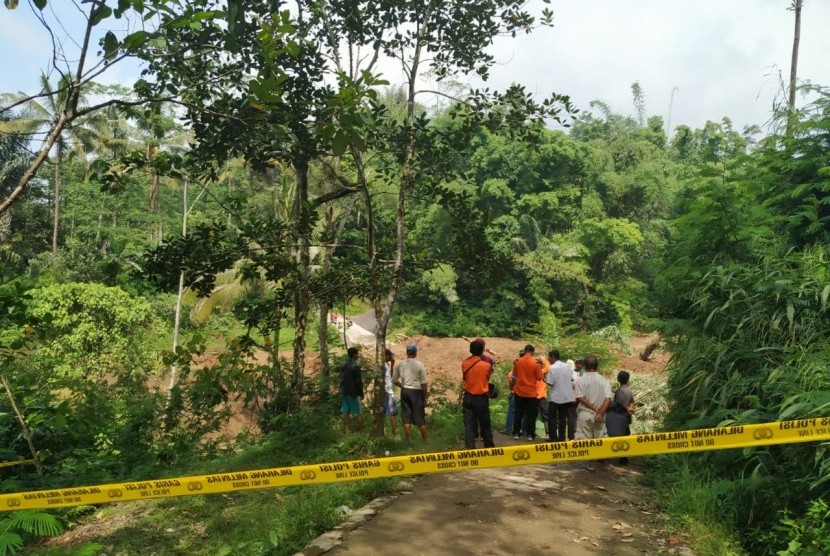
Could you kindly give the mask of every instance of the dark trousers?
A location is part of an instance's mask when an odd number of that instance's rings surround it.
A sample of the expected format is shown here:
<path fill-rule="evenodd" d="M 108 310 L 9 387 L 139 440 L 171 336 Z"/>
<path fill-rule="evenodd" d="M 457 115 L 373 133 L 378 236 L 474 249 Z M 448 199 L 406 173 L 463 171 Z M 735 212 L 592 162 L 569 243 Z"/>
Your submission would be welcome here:
<path fill-rule="evenodd" d="M 486 394 L 480 395 L 474 395 L 470 394 L 465 391 L 463 398 L 463 417 L 465 433 L 465 448 L 470 449 L 475 448 L 476 428 L 479 431 L 483 439 L 485 448 L 495 447 L 491 426 L 489 406 L 489 399 Z"/>
<path fill-rule="evenodd" d="M 534 397 L 524 397 L 516 395 L 516 419 L 513 426 L 513 436 L 519 435 L 521 427 L 521 421 L 518 416 L 522 415 L 525 423 L 527 424 L 527 430 L 528 436 L 535 437 L 535 425 L 537 417 L 537 410 L 538 400 Z"/>
<path fill-rule="evenodd" d="M 544 425 L 545 433 L 549 435 L 549 420 L 548 403 L 545 398 L 540 398 L 542 399 L 537 399 L 537 410 L 538 416 Z M 534 432 L 535 430 L 535 422 L 534 424 Z"/>
<path fill-rule="evenodd" d="M 548 409 L 549 440 L 553 442 L 560 442 L 566 440 L 565 433 L 567 426 L 567 440 L 573 440 L 575 435 L 576 412 L 577 408 L 576 402 L 571 402 L 563 404 L 559 404 L 554 402 L 549 402 Z"/>

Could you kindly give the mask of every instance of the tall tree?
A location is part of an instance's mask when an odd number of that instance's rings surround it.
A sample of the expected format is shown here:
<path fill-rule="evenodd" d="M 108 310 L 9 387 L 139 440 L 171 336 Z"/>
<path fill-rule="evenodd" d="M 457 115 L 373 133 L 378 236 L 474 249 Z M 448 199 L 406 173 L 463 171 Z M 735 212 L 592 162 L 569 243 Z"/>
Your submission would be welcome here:
<path fill-rule="evenodd" d="M 801 29 L 801 13 L 803 0 L 793 0 L 792 4 L 790 9 L 794 12 L 794 28 L 792 54 L 789 84 L 789 110 L 791 114 L 795 111 L 795 102 L 797 75 L 798 58 Z"/>
<path fill-rule="evenodd" d="M 25 112 L 23 117 L 0 124 L 0 132 L 22 132 L 34 136 L 53 126 L 67 108 L 70 99 L 68 82 L 64 79 L 54 86 L 45 74 L 41 74 L 40 79 L 42 89 L 41 100 L 20 94 L 16 95 L 12 94 L 3 95 L 5 103 L 22 103 Z M 68 152 L 73 152 L 82 159 L 86 159 L 86 152 L 93 142 L 95 131 L 82 118 L 65 125 L 56 138 L 53 159 L 54 166 L 52 204 L 53 208 L 53 228 L 51 246 L 53 255 L 57 253 L 59 235 L 62 169 Z M 83 95 L 79 94 L 76 99 L 83 106 Z"/>
<path fill-rule="evenodd" d="M 226 11 L 204 9 L 209 0 L 183 4 L 177 0 L 97 0 L 90 2 L 73 2 L 85 19 L 79 33 L 63 41 L 52 41 L 52 71 L 60 75 L 58 88 L 51 91 L 20 95 L 16 100 L 0 108 L 0 114 L 6 114 L 25 104 L 47 98 L 59 109 L 43 132 L 43 138 L 29 165 L 14 187 L 0 202 L 0 214 L 4 213 L 24 192 L 58 142 L 65 142 L 64 132 L 79 119 L 114 105 L 128 107 L 142 105 L 149 102 L 173 101 L 183 103 L 184 92 L 167 90 L 163 96 L 148 99 L 145 95 L 138 98 L 108 98 L 82 107 L 80 100 L 96 79 L 120 62 L 141 52 L 152 51 L 155 56 L 167 51 L 166 45 L 159 37 L 164 31 L 171 28 L 212 27 L 217 19 L 227 15 Z M 140 30 L 119 34 L 115 31 L 107 31 L 99 41 L 100 49 L 98 59 L 92 54 L 94 29 L 109 18 L 119 19 L 130 13 L 140 18 L 143 23 Z M 46 9 L 50 0 L 38 0 L 33 3 L 35 17 L 44 29 L 44 33 L 53 37 L 52 26 L 61 22 L 48 21 L 48 17 L 58 17 Z M 147 91 L 147 82 L 140 79 L 136 84 L 138 88 Z M 18 2 L 4 2 L 7 9 L 17 9 Z"/>
<path fill-rule="evenodd" d="M 349 54 L 369 50 L 372 61 L 380 55 L 396 61 L 405 77 L 403 100 L 406 107 L 402 119 L 388 118 L 379 121 L 386 131 L 385 145 L 388 155 L 397 160 L 397 167 L 387 174 L 387 180 L 395 183 L 397 201 L 395 209 L 395 233 L 393 262 L 388 269 L 387 287 L 376 290 L 374 302 L 377 325 L 376 337 L 373 434 L 382 436 L 383 426 L 382 408 L 386 338 L 393 310 L 405 272 L 407 200 L 416 188 L 419 176 L 428 175 L 444 165 L 440 157 L 448 154 L 441 149 L 447 146 L 430 125 L 430 117 L 417 111 L 417 96 L 426 94 L 433 95 L 437 92 L 421 87 L 423 73 L 431 71 L 439 81 L 461 75 L 475 75 L 486 79 L 494 58 L 488 51 L 496 36 L 531 30 L 537 22 L 525 9 L 524 2 L 513 0 L 489 0 L 475 3 L 437 0 L 414 3 L 403 0 L 389 0 L 379 5 L 355 0 L 329 5 L 326 14 L 330 37 L 343 37 Z M 473 93 L 460 112 L 475 120 L 485 111 L 486 95 Z M 358 169 L 362 168 L 364 147 L 351 143 L 351 151 Z M 513 97 L 505 117 L 516 116 L 509 109 L 521 106 L 528 99 L 523 95 Z M 542 24 L 550 24 L 552 13 L 545 9 Z M 516 123 L 523 123 L 527 112 L 523 113 Z M 424 149 L 424 144 L 435 144 L 435 149 Z M 552 110 L 555 103 L 544 105 Z M 338 41 L 329 40 L 333 48 Z"/>

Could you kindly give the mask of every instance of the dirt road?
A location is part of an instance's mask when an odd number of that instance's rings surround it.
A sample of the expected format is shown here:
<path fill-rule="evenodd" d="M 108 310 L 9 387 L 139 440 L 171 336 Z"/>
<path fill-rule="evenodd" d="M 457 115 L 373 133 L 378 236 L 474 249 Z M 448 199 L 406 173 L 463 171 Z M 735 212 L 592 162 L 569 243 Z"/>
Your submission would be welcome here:
<path fill-rule="evenodd" d="M 412 492 L 403 494 L 372 518 L 353 530 L 346 526 L 328 536 L 341 540 L 340 544 L 325 552 L 319 547 L 311 546 L 299 554 L 313 556 L 324 553 L 334 556 L 378 554 L 439 555 L 537 555 L 566 554 L 570 556 L 593 555 L 693 554 L 677 539 L 661 531 L 658 515 L 650 508 L 651 493 L 639 484 L 636 468 L 620 468 L 610 471 L 589 472 L 580 464 L 570 464 L 522 467 L 425 476 L 415 482 Z M 497 444 L 520 443 L 500 434 Z"/>

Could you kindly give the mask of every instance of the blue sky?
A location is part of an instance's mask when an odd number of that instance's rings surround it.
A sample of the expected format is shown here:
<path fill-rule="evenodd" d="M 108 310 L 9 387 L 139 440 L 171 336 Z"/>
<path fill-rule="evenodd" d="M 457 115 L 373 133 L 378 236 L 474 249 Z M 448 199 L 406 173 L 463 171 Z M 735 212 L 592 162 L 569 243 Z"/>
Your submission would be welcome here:
<path fill-rule="evenodd" d="M 499 62 L 492 72 L 489 86 L 502 89 L 513 82 L 523 83 L 531 91 L 543 96 L 553 92 L 569 94 L 578 107 L 586 108 L 592 99 L 603 99 L 619 112 L 632 113 L 630 84 L 639 80 L 645 92 L 648 113 L 667 117 L 672 90 L 677 87 L 671 118 L 672 126 L 682 124 L 699 127 L 707 120 L 730 116 L 739 130 L 745 124 L 763 125 L 769 118 L 774 96 L 780 92 L 779 76 L 788 79 L 793 29 L 793 14 L 786 10 L 792 0 L 552 0 L 555 27 L 512 39 L 499 39 L 493 50 Z M 0 91 L 36 92 L 39 72 L 48 66 L 51 49 L 50 41 L 23 0 L 18 9 L 11 12 L 0 7 Z M 830 2 L 826 0 L 804 0 L 799 78 L 818 84 L 830 85 Z M 49 0 L 58 22 L 55 32 L 79 34 L 81 18 L 69 0 Z M 139 67 L 132 63 L 114 66 L 101 81 L 130 84 L 138 77 Z M 390 82 L 401 82 L 401 75 L 392 65 L 382 66 Z M 533 0 L 530 8 L 539 10 L 544 4 Z"/>

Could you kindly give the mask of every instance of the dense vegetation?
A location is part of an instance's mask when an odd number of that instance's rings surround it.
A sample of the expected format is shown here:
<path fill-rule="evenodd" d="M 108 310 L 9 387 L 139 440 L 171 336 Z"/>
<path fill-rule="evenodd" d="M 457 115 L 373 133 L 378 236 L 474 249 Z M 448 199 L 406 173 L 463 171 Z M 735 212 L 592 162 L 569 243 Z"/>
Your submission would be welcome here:
<path fill-rule="evenodd" d="M 537 101 L 518 84 L 503 92 L 457 90 L 449 77 L 473 74 L 485 77 L 493 60 L 483 52 L 494 36 L 550 23 L 549 11 L 536 21 L 516 1 L 498 0 L 458 13 L 389 0 L 366 13 L 362 3 L 298 2 L 298 12 L 277 10 L 258 1 L 173 3 L 134 1 L 91 4 L 90 26 L 139 12 L 157 26 L 120 37 L 108 31 L 100 42 L 105 59 L 128 55 L 144 60 L 146 73 L 132 89 L 98 86 L 82 72 L 54 83 L 43 77 L 43 96 L 4 95 L 0 121 L 0 339 L 3 393 L 0 403 L 0 460 L 34 459 L 33 464 L 0 469 L 2 491 L 169 475 L 177 470 L 214 469 L 218 455 L 239 451 L 242 464 L 285 463 L 402 447 L 380 440 L 345 446 L 332 435 L 332 367 L 339 359 L 339 334 L 327 324 L 329 311 L 356 301 L 376 310 L 380 351 L 389 329 L 436 335 L 533 336 L 551 345 L 579 336 L 624 343 L 634 331 L 659 329 L 671 348 L 668 429 L 822 415 L 830 405 L 830 174 L 830 94 L 814 87 L 811 105 L 777 118 L 780 129 L 763 138 L 757 127 L 736 132 L 727 118 L 695 130 L 682 125 L 667 131 L 661 117 L 647 117 L 644 91 L 633 84 L 633 115 L 618 114 L 600 100 L 579 114 L 564 95 Z M 803 445 L 662 459 L 657 464 L 658 487 L 668 489 L 671 511 L 737 538 L 750 553 L 820 554 L 827 551 L 830 462 L 826 446 Z M 291 552 L 335 518 L 330 507 L 303 529 L 253 541 L 261 553 Z M 401 60 L 409 81 L 399 87 L 383 82 L 373 63 L 361 66 L 344 53 L 360 48 Z M 261 437 L 244 430 L 235 440 L 219 435 L 231 411 L 229 401 L 258 415 Z M 421 50 L 430 52 L 442 102 L 419 102 Z M 0 521 L 13 534 L 55 531 L 48 517 Z M 333 504 L 361 500 L 389 484 L 329 493 Z M 384 435 L 379 380 L 373 380 L 374 438 Z M 313 414 L 320 433 L 310 442 L 297 428 Z M 320 352 L 320 367 L 306 369 L 306 349 Z M 418 32 L 396 32 L 400 21 L 417 23 Z M 34 156 L 28 149 L 45 133 L 46 141 Z M 374 361 L 366 379 L 382 376 Z M 213 512 L 196 502 L 188 511 Z"/>

